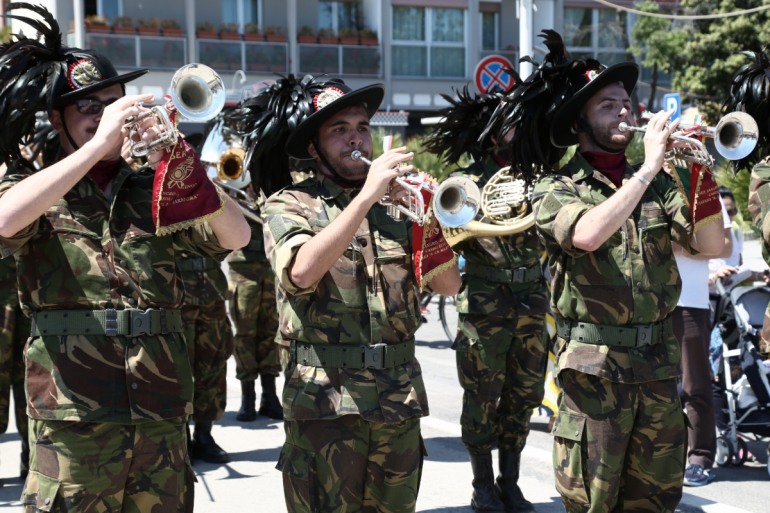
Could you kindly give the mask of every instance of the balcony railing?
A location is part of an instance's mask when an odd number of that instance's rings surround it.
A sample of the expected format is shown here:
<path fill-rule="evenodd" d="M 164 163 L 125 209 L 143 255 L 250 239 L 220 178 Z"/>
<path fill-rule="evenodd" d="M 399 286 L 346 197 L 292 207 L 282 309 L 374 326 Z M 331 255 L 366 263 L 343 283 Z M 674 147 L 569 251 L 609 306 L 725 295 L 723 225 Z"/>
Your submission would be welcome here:
<path fill-rule="evenodd" d="M 189 62 L 185 37 L 159 36 L 134 34 L 86 33 L 86 45 L 108 57 L 116 67 L 131 67 L 161 70 L 175 70 Z M 197 38 L 198 61 L 218 71 L 231 71 L 242 70 L 249 72 L 289 73 L 289 47 L 287 42 L 280 42 Z M 381 76 L 380 46 L 333 44 L 299 44 L 299 73 L 372 76 Z"/>
<path fill-rule="evenodd" d="M 299 69 L 300 73 L 318 74 L 322 73 L 348 75 L 366 75 L 381 76 L 380 61 L 380 46 L 343 45 L 339 44 L 299 44 Z"/>

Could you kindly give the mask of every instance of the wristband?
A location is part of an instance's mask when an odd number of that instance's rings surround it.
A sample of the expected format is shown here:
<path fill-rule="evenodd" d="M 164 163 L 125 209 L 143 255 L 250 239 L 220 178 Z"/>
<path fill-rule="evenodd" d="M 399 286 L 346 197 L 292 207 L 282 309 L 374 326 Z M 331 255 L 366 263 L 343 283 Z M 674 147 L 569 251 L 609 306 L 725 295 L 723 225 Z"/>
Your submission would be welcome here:
<path fill-rule="evenodd" d="M 631 175 L 636 178 L 646 186 L 648 186 L 652 183 L 649 180 L 638 172 L 635 172 Z"/>

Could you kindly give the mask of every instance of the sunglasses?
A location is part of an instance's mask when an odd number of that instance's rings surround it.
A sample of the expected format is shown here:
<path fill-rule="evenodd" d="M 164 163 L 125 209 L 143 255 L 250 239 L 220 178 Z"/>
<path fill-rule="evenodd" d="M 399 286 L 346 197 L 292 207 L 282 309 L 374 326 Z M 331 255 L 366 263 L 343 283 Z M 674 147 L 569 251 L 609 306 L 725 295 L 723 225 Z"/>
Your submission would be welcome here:
<path fill-rule="evenodd" d="M 737 214 L 737 210 L 735 209 L 728 209 L 727 211 L 728 215 L 732 216 Z"/>
<path fill-rule="evenodd" d="M 81 98 L 83 99 L 78 99 L 73 102 L 78 112 L 85 115 L 96 115 L 101 114 L 106 106 L 115 102 L 118 98 L 113 98 L 106 100 L 102 100 L 94 98 Z"/>

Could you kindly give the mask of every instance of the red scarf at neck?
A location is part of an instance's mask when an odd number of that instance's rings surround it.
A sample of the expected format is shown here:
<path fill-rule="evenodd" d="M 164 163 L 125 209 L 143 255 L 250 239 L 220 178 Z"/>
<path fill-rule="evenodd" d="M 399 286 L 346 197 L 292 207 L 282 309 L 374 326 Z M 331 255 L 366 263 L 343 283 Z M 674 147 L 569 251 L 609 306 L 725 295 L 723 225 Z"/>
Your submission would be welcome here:
<path fill-rule="evenodd" d="M 589 152 L 581 152 L 582 156 L 597 170 L 609 178 L 616 187 L 620 187 L 622 183 L 622 179 L 626 168 L 626 157 L 624 153 L 613 154 L 609 153 Z"/>
<path fill-rule="evenodd" d="M 102 190 L 105 191 L 107 187 L 117 174 L 120 168 L 120 159 L 117 159 L 109 161 L 100 161 L 96 163 L 88 173 L 88 176 L 93 179 Z"/>

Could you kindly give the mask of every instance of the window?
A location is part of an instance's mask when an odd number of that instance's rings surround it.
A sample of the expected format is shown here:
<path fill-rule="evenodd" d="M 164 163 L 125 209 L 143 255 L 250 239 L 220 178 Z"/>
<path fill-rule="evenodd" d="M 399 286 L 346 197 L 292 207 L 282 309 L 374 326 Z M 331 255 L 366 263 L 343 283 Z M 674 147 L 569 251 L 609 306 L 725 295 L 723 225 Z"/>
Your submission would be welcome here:
<path fill-rule="evenodd" d="M 402 6 L 393 6 L 393 44 L 392 48 L 393 64 L 393 74 L 397 76 L 440 77 L 462 78 L 466 76 L 466 53 L 465 49 L 466 19 L 466 10 L 451 8 L 429 8 Z"/>
<path fill-rule="evenodd" d="M 85 10 L 86 14 L 94 14 L 90 12 L 89 4 L 96 3 L 97 9 L 97 13 L 109 19 L 112 19 L 121 15 L 122 15 L 122 4 L 121 0 L 95 0 L 97 1 L 91 0 L 85 2 Z"/>
<path fill-rule="evenodd" d="M 481 50 L 497 50 L 499 42 L 498 28 L 499 26 L 499 13 L 493 12 L 481 12 Z"/>
<path fill-rule="evenodd" d="M 626 45 L 628 28 L 626 12 L 611 9 L 565 8 L 564 15 L 564 40 L 570 52 L 574 58 L 592 57 L 607 65 L 618 63 L 626 60 Z"/>
<path fill-rule="evenodd" d="M 240 24 L 242 19 L 244 25 L 250 23 L 254 23 L 260 26 L 261 0 L 222 0 L 221 4 L 222 16 L 222 22 L 226 24 L 231 23 Z"/>
<path fill-rule="evenodd" d="M 318 3 L 318 28 L 324 28 L 331 29 L 334 33 L 338 33 L 342 29 L 360 29 L 364 27 L 362 4 L 358 1 L 327 1 L 323 0 Z"/>

